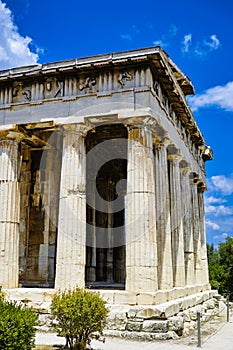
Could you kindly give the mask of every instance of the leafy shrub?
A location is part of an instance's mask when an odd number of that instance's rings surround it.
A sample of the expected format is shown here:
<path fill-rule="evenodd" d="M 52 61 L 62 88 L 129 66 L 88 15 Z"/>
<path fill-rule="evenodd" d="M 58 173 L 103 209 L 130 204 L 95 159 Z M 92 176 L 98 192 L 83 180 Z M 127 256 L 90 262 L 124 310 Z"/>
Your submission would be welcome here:
<path fill-rule="evenodd" d="M 5 294 L 2 290 L 2 286 L 0 286 L 0 300 L 3 300 L 5 298 Z"/>
<path fill-rule="evenodd" d="M 1 297 L 0 298 L 0 349 L 9 350 L 31 350 L 34 344 L 34 340 L 36 331 L 37 320 L 38 316 L 31 309 L 21 305 L 16 305 L 16 303 L 4 300 L 4 298 L 0 293 Z"/>
<path fill-rule="evenodd" d="M 60 292 L 56 293 L 52 299 L 51 310 L 52 315 L 55 320 L 54 327 L 60 336 L 66 337 L 67 343 L 70 349 L 79 350 L 85 350 L 90 343 L 92 338 L 99 339 L 100 336 L 106 323 L 106 319 L 108 311 L 106 307 L 106 303 L 99 295 L 99 294 L 77 288 L 78 289 Z"/>
<path fill-rule="evenodd" d="M 220 294 L 227 296 L 229 296 L 230 300 L 233 301 L 233 282 L 232 278 L 233 274 L 233 237 L 227 237 L 225 242 L 220 243 L 216 250 L 213 245 L 207 245 L 208 262 L 209 270 L 209 275 L 210 283 L 213 289 L 217 289 Z"/>

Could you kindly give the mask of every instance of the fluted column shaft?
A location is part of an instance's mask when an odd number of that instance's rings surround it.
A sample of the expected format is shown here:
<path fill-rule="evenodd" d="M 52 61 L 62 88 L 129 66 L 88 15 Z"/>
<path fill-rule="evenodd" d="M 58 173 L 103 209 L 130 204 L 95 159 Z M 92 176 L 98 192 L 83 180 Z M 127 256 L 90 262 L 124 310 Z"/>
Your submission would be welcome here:
<path fill-rule="evenodd" d="M 180 158 L 175 155 L 169 155 L 170 163 L 170 194 L 171 216 L 171 221 L 172 243 L 172 249 L 173 271 L 173 281 L 174 287 L 181 287 L 185 285 L 185 275 L 184 252 L 183 229 L 183 224 L 181 206 L 182 197 L 181 194 L 180 168 L 179 166 Z"/>
<path fill-rule="evenodd" d="M 200 223 L 200 215 L 199 210 L 198 195 L 197 186 L 193 180 L 193 178 L 192 180 L 193 175 L 191 175 L 191 183 L 192 203 L 192 222 L 193 236 L 194 246 L 195 266 L 195 272 L 196 284 L 202 284 L 202 273 L 201 254 L 201 244 Z"/>
<path fill-rule="evenodd" d="M 202 189 L 198 189 L 198 193 L 199 213 L 200 231 L 201 249 L 201 253 L 200 251 L 201 257 L 201 264 L 202 268 L 201 281 L 202 284 L 207 285 L 209 284 L 208 262 L 207 255 L 206 238 L 205 223 L 204 202 L 203 190 Z"/>
<path fill-rule="evenodd" d="M 87 242 L 86 273 L 86 277 L 87 281 L 91 281 L 92 282 L 96 280 L 96 214 L 95 207 L 96 209 L 95 202 L 95 185 L 96 185 L 94 181 L 87 178 L 87 181 L 89 181 L 89 191 L 87 194 L 87 202 L 90 206 L 89 205 L 87 213 L 88 217 L 87 218 L 87 238 L 88 236 Z"/>
<path fill-rule="evenodd" d="M 19 166 L 18 143 L 16 140 L 0 140 L 0 201 L 1 205 L 0 214 L 0 285 L 4 288 L 14 288 L 18 287 L 19 261 L 19 185 L 18 181 L 19 175 Z"/>
<path fill-rule="evenodd" d="M 185 285 L 195 285 L 196 283 L 195 277 L 194 246 L 193 240 L 192 217 L 192 201 L 191 197 L 190 178 L 189 179 L 190 171 L 188 168 L 182 169 L 181 178 L 182 202 L 183 227 L 184 235 L 184 247 L 185 269 Z"/>
<path fill-rule="evenodd" d="M 137 128 L 129 128 L 128 141 L 127 187 L 127 191 L 125 207 L 126 215 L 126 222 L 125 226 L 126 234 L 126 290 L 143 291 L 154 291 L 158 289 L 157 272 L 157 251 L 156 228 L 155 201 L 154 161 L 152 142 L 152 134 L 149 127 L 141 127 Z"/>
<path fill-rule="evenodd" d="M 168 289 L 173 287 L 173 270 L 172 263 L 171 230 L 170 201 L 168 175 L 167 152 L 166 145 L 162 144 L 156 144 L 155 151 L 155 181 L 156 203 L 156 217 L 157 229 L 158 263 L 158 283 L 159 289 Z"/>
<path fill-rule="evenodd" d="M 64 132 L 64 137 L 62 163 L 60 191 L 59 206 L 58 232 L 57 249 L 57 264 L 55 288 L 83 287 L 85 284 L 85 266 L 86 244 L 86 176 L 85 147 L 83 131 L 83 127 L 78 125 L 73 126 L 67 126 Z"/>

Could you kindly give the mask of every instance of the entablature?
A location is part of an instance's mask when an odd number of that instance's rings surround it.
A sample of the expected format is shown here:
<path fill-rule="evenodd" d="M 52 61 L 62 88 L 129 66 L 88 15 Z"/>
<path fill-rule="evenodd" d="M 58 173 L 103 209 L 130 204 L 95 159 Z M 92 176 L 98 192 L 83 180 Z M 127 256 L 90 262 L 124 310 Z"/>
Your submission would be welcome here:
<path fill-rule="evenodd" d="M 189 148 L 194 150 L 205 147 L 205 142 L 186 100 L 185 95 L 195 93 L 190 79 L 185 76 L 160 47 L 152 47 L 143 49 L 95 56 L 64 61 L 24 67 L 14 68 L 0 72 L 0 111 L 7 110 L 8 114 L 13 110 L 31 107 L 47 103 L 77 101 L 82 98 L 91 97 L 103 98 L 118 94 L 117 103 L 121 103 L 121 93 L 130 92 L 134 94 L 146 91 L 151 92 L 167 116 Z M 17 115 L 13 118 L 17 124 Z M 204 160 L 211 159 L 206 155 Z"/>

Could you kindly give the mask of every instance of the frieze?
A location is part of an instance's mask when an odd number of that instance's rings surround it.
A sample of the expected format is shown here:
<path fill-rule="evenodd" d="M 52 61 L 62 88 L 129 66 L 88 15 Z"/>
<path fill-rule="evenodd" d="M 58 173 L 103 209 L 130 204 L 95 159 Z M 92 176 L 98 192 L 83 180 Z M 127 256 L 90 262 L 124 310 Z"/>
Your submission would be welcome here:
<path fill-rule="evenodd" d="M 31 91 L 32 90 L 26 89 L 22 92 L 23 97 L 24 95 L 25 100 L 30 101 L 31 101 Z"/>
<path fill-rule="evenodd" d="M 16 81 L 12 86 L 6 87 L 2 86 L 0 93 L 0 104 L 22 103 L 33 102 L 50 99 L 54 99 L 67 96 L 71 96 L 95 93 L 102 91 L 112 91 L 112 89 L 124 88 L 127 87 L 127 82 L 133 81 L 134 77 L 133 72 L 124 71 L 120 73 L 102 73 L 98 76 L 91 76 L 93 75 L 78 77 L 62 77 L 62 79 L 55 77 L 50 77 L 44 80 L 40 79 L 37 81 L 31 81 L 24 82 Z M 114 85 L 114 80 L 118 84 Z"/>
<path fill-rule="evenodd" d="M 20 83 L 16 83 L 13 87 L 12 92 L 12 102 L 15 103 L 22 102 L 31 101 L 31 87 L 29 86 L 24 86 Z"/>
<path fill-rule="evenodd" d="M 154 92 L 155 92 L 158 97 L 159 97 L 160 93 L 160 87 L 158 81 L 155 81 L 153 85 Z"/>
<path fill-rule="evenodd" d="M 64 85 L 63 81 L 59 81 L 58 79 L 54 78 L 49 78 L 45 81 L 44 86 L 44 98 L 47 99 L 51 98 L 62 97 L 64 94 Z"/>
<path fill-rule="evenodd" d="M 87 78 L 83 80 L 83 81 L 79 86 L 80 91 L 84 91 L 86 93 L 91 93 L 96 92 L 96 88 L 95 87 L 97 82 L 95 77 L 87 77 Z"/>
<path fill-rule="evenodd" d="M 120 73 L 118 80 L 118 82 L 121 88 L 125 88 L 123 87 L 125 86 L 127 81 L 129 81 L 133 80 L 133 75 L 130 73 L 126 71 L 122 73 Z"/>

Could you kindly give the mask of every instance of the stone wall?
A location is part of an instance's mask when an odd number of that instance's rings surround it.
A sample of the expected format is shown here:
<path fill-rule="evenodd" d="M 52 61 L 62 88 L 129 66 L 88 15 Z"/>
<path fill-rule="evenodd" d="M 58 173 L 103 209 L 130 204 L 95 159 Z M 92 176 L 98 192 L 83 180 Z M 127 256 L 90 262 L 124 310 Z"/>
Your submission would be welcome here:
<path fill-rule="evenodd" d="M 172 291 L 167 291 L 166 297 L 163 291 L 155 293 L 133 293 L 122 291 L 99 291 L 100 295 L 107 301 L 109 312 L 105 334 L 109 336 L 148 340 L 159 339 L 175 339 L 179 337 L 188 335 L 197 326 L 197 312 L 201 312 L 201 321 L 207 322 L 214 317 L 218 318 L 222 321 L 226 321 L 226 306 L 222 297 L 215 291 L 207 291 L 201 292 L 164 302 L 165 298 L 176 294 L 179 295 L 179 288 Z M 4 290 L 8 298 L 32 307 L 39 315 L 39 319 L 40 325 L 38 330 L 46 332 L 51 331 L 51 320 L 50 309 L 51 299 L 55 292 L 53 289 L 12 289 Z"/>

